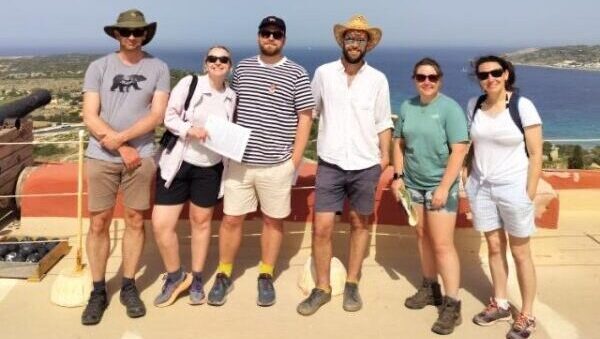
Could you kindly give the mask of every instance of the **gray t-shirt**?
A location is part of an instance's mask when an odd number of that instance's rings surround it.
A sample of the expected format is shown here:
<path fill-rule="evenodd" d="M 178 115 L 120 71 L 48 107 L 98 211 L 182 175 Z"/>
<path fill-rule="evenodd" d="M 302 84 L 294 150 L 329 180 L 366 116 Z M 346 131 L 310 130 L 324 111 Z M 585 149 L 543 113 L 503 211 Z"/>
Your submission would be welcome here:
<path fill-rule="evenodd" d="M 149 113 L 153 96 L 156 91 L 168 93 L 170 89 L 170 76 L 168 66 L 162 61 L 146 53 L 144 58 L 135 65 L 128 66 L 121 61 L 116 53 L 112 53 L 91 63 L 86 72 L 83 87 L 83 92 L 97 92 L 100 96 L 100 118 L 117 132 L 125 130 L 133 125 Z M 113 162 L 122 162 L 121 156 L 115 151 L 110 151 L 102 147 L 97 139 L 90 134 L 90 141 L 86 153 L 86 157 Z M 152 131 L 128 141 L 129 145 L 136 148 L 142 158 L 153 156 L 154 150 L 154 134 Z"/>

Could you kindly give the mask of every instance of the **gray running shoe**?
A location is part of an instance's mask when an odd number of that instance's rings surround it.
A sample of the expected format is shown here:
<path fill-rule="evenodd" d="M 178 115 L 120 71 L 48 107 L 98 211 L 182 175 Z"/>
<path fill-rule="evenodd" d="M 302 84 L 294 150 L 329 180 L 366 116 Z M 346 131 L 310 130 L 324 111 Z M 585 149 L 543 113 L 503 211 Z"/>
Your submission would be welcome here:
<path fill-rule="evenodd" d="M 438 282 L 428 279 L 424 278 L 421 286 L 414 295 L 413 295 L 405 299 L 405 306 L 410 309 L 421 309 L 428 305 L 438 306 L 442 305 L 443 299 L 441 292 L 441 288 Z"/>
<path fill-rule="evenodd" d="M 462 323 L 461 308 L 461 301 L 446 296 L 439 312 L 438 318 L 433 325 L 431 330 L 437 334 L 446 335 L 451 334 L 454 330 L 454 328 Z"/>
<path fill-rule="evenodd" d="M 146 314 L 146 310 L 145 306 L 143 302 L 139 297 L 139 293 L 135 285 L 133 285 L 127 288 L 121 289 L 120 296 L 120 300 L 121 304 L 125 306 L 127 315 L 131 318 L 136 318 L 144 316 Z"/>
<path fill-rule="evenodd" d="M 167 278 L 167 274 L 164 274 L 163 278 L 164 282 L 160 294 L 154 299 L 154 306 L 159 307 L 165 307 L 173 304 L 179 295 L 188 289 L 192 281 L 192 277 L 189 273 L 183 272 L 181 276 L 177 280 L 173 281 Z"/>
<path fill-rule="evenodd" d="M 257 283 L 258 292 L 257 305 L 259 306 L 266 307 L 271 306 L 275 304 L 276 298 L 275 290 L 273 284 L 273 277 L 269 274 L 263 273 L 258 276 L 258 285 Z"/>
<path fill-rule="evenodd" d="M 193 278 L 193 280 L 189 290 L 189 304 L 192 305 L 200 305 L 206 302 L 206 296 L 204 292 L 204 288 L 203 284 L 202 279 L 197 278 Z"/>
<path fill-rule="evenodd" d="M 311 291 L 310 295 L 297 306 L 297 312 L 302 315 L 307 316 L 314 314 L 320 307 L 331 300 L 331 294 L 319 288 L 315 288 Z"/>
<path fill-rule="evenodd" d="M 536 322 L 535 318 L 531 318 L 521 313 L 520 313 L 509 331 L 506 336 L 507 339 L 526 339 L 531 337 L 536 328 Z"/>
<path fill-rule="evenodd" d="M 512 316 L 510 309 L 504 309 L 498 306 L 494 298 L 490 298 L 490 302 L 485 309 L 473 317 L 473 322 L 478 325 L 483 326 L 489 326 L 494 324 L 499 321 L 507 321 L 511 320 Z"/>
<path fill-rule="evenodd" d="M 208 304 L 214 306 L 220 306 L 224 304 L 226 300 L 226 295 L 233 290 L 233 283 L 231 279 L 227 275 L 223 273 L 217 273 L 213 286 L 210 291 L 208 295 Z"/>
<path fill-rule="evenodd" d="M 362 308 L 362 301 L 358 289 L 358 284 L 356 283 L 346 282 L 345 285 L 343 299 L 343 309 L 348 312 L 356 312 Z"/>

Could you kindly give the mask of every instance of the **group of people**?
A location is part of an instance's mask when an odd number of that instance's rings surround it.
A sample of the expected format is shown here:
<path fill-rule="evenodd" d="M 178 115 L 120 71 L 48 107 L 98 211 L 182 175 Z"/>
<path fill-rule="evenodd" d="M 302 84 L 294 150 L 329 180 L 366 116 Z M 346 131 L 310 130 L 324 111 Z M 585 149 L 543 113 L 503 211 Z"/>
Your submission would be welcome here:
<path fill-rule="evenodd" d="M 260 207 L 262 213 L 261 256 L 257 286 L 257 305 L 266 307 L 275 304 L 274 270 L 283 238 L 283 220 L 291 213 L 291 187 L 308 140 L 313 119 L 319 118 L 317 146 L 318 159 L 312 239 L 312 256 L 316 271 L 316 286 L 298 306 L 296 312 L 307 317 L 331 300 L 330 269 L 335 215 L 343 210 L 345 200 L 349 201 L 351 226 L 347 276 L 343 296 L 343 309 L 351 313 L 360 310 L 363 304 L 359 291 L 362 264 L 369 244 L 369 216 L 373 213 L 376 188 L 382 171 L 391 164 L 394 169 L 391 189 L 408 191 L 417 214 L 416 231 L 423 281 L 416 293 L 405 300 L 406 307 L 417 310 L 433 304 L 441 309 L 431 331 L 448 335 L 461 323 L 460 278 L 459 258 L 453 242 L 458 200 L 459 179 L 465 165 L 470 172 L 465 189 L 470 200 L 475 228 L 486 235 L 494 292 L 488 306 L 472 319 L 479 326 L 511 319 L 511 307 L 507 299 L 507 243 L 514 258 L 522 297 L 522 307 L 506 337 L 527 339 L 536 328 L 532 308 L 535 292 L 535 273 L 528 241 L 535 228 L 532 202 L 541 170 L 541 120 L 532 102 L 514 89 L 515 69 L 505 59 L 495 56 L 480 57 L 473 65 L 484 95 L 469 102 L 466 115 L 454 100 L 440 92 L 444 74 L 438 62 L 427 57 L 416 63 L 412 76 L 418 95 L 402 104 L 395 125 L 392 119 L 388 81 L 384 74 L 366 63 L 364 56 L 381 42 L 382 30 L 371 26 L 363 15 L 353 16 L 347 23 L 334 25 L 333 34 L 342 52 L 340 59 L 318 67 L 312 80 L 304 68 L 283 55 L 287 29 L 283 19 L 270 15 L 259 23 L 257 39 L 260 54 L 240 61 L 235 68 L 230 50 L 223 45 L 209 48 L 203 60 L 203 75 L 184 76 L 171 91 L 168 65 L 142 50 L 154 37 L 157 23 L 147 23 L 140 10 L 129 10 L 119 15 L 116 24 L 104 27 L 104 32 L 119 42 L 119 50 L 93 62 L 85 73 L 83 115 L 91 139 L 86 153 L 90 226 L 87 242 L 87 253 L 93 279 L 93 289 L 81 319 L 86 326 L 99 323 L 108 304 L 105 277 L 110 241 L 109 230 L 119 189 L 123 194 L 125 228 L 123 239 L 121 302 L 130 318 L 145 316 L 146 310 L 135 284 L 135 275 L 144 244 L 144 211 L 150 208 L 151 185 L 154 179 L 155 195 L 152 222 L 154 234 L 166 271 L 160 292 L 153 301 L 158 308 L 170 305 L 183 293 L 189 293 L 189 304 L 223 305 L 233 287 L 232 272 L 240 244 L 245 216 Z M 205 126 L 208 119 L 224 119 L 252 130 L 241 163 L 227 159 L 205 147 L 204 142 L 212 137 Z M 212 288 L 205 294 L 202 272 L 208 251 L 213 210 L 222 196 L 224 216 L 219 229 L 219 264 Z M 191 273 L 182 267 L 176 230 L 180 214 L 188 201 L 191 232 Z M 156 165 L 153 148 L 154 128 L 163 123 L 176 140 L 162 149 Z"/>

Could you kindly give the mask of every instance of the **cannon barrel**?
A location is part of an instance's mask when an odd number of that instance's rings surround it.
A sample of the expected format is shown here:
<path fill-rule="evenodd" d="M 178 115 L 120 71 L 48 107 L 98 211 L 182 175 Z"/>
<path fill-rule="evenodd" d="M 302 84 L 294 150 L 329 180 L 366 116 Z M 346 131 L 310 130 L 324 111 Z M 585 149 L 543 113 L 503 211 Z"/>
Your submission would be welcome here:
<path fill-rule="evenodd" d="M 0 124 L 4 123 L 4 119 L 19 119 L 24 117 L 36 109 L 49 103 L 51 99 L 51 95 L 49 91 L 45 89 L 35 89 L 27 96 L 0 106 Z"/>

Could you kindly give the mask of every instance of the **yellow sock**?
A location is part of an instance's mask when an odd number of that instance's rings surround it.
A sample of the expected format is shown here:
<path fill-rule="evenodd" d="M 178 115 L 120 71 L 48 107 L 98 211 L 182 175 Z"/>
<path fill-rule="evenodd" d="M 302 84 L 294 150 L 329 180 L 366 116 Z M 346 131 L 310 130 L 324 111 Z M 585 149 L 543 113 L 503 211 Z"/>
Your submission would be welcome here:
<path fill-rule="evenodd" d="M 231 263 L 222 263 L 220 262 L 218 267 L 217 272 L 222 273 L 224 273 L 227 277 L 231 277 L 233 266 L 233 264 Z"/>
<path fill-rule="evenodd" d="M 274 266 L 272 265 L 266 264 L 261 261 L 259 264 L 259 274 L 268 274 L 272 276 L 273 276 L 274 268 Z"/>

